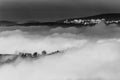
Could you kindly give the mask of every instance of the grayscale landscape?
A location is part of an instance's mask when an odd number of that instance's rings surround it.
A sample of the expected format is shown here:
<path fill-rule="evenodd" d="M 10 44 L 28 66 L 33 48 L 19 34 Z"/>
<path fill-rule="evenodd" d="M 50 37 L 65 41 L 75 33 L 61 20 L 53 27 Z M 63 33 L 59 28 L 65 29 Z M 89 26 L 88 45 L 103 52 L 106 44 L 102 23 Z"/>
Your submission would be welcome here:
<path fill-rule="evenodd" d="M 119 6 L 120 2 L 119 0 L 88 0 L 90 1 L 84 0 L 73 0 L 75 1 L 69 0 L 0 0 L 0 80 L 120 80 L 120 10 Z"/>

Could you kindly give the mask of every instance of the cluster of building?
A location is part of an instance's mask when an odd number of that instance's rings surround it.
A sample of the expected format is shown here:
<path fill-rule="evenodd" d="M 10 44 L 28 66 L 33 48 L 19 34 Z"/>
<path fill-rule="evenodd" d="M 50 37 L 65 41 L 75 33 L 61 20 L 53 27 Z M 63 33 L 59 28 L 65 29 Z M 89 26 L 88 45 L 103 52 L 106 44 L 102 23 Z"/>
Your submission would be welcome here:
<path fill-rule="evenodd" d="M 120 23 L 120 20 L 111 20 L 99 19 L 75 19 L 73 20 L 65 20 L 64 23 L 68 24 L 72 23 L 73 24 L 81 24 L 86 25 L 93 24 L 97 24 L 103 21 L 108 24 L 116 23 Z"/>
<path fill-rule="evenodd" d="M 102 19 L 75 19 L 73 20 L 72 20 L 68 21 L 70 20 L 65 20 L 64 23 L 69 23 L 82 24 L 86 24 L 95 23 L 99 23 L 104 19 L 100 20 Z"/>
<path fill-rule="evenodd" d="M 120 20 L 113 20 L 109 21 L 106 21 L 107 24 L 119 23 L 120 23 Z"/>

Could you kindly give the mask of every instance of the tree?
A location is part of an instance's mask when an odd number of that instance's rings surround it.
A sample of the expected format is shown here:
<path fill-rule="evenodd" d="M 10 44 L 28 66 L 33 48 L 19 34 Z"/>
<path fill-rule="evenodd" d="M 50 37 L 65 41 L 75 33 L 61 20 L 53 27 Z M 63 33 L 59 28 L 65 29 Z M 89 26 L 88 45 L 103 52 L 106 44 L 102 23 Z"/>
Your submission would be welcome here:
<path fill-rule="evenodd" d="M 46 55 L 48 53 L 45 51 L 46 50 L 42 51 L 42 55 Z"/>

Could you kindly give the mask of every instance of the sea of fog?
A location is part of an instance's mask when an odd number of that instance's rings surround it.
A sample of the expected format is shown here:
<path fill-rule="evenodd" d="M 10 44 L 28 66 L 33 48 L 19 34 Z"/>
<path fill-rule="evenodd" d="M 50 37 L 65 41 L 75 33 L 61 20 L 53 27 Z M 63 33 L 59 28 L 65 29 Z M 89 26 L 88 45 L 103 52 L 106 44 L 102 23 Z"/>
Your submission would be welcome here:
<path fill-rule="evenodd" d="M 4 66 L 0 65 L 0 80 L 120 80 L 120 27 L 115 24 L 110 24 L 112 25 L 106 26 L 102 21 L 101 23 L 94 26 L 81 27 L 77 28 L 78 27 L 73 26 L 66 28 L 61 27 L 63 26 L 59 26 L 55 28 L 53 28 L 49 26 L 20 26 L 0 27 L 0 54 L 17 54 L 17 52 L 31 52 L 29 53 L 37 52 L 41 55 L 41 51 L 45 50 L 49 53 L 57 50 L 61 50 L 65 52 L 64 53 L 60 55 L 60 54 L 42 57 L 34 61 L 22 61 L 22 59 L 16 64 L 13 63 L 5 65 Z"/>

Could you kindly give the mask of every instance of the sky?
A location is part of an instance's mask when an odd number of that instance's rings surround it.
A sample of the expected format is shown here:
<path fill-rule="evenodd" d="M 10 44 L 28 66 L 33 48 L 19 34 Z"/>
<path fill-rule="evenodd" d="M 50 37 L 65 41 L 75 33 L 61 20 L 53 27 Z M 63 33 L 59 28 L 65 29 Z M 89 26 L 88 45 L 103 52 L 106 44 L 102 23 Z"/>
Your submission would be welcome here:
<path fill-rule="evenodd" d="M 70 18 L 80 17 L 93 15 L 97 14 L 106 13 L 116 13 L 120 12 L 120 8 L 119 10 L 120 4 L 119 6 L 120 2 L 119 0 L 87 0 L 0 0 L 0 20 L 16 20 L 21 21 L 32 20 L 49 21 L 53 21 L 61 19 Z"/>

